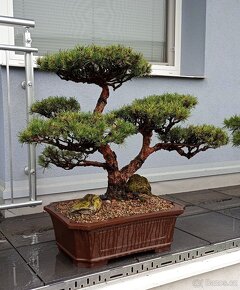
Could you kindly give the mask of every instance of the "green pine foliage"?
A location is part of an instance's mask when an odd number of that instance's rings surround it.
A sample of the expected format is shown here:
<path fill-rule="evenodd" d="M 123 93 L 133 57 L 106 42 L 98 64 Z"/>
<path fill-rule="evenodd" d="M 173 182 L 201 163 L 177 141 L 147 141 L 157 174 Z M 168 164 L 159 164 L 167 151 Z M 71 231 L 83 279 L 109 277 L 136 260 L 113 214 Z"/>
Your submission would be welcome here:
<path fill-rule="evenodd" d="M 67 150 L 61 150 L 53 146 L 46 146 L 43 151 L 38 160 L 39 165 L 43 167 L 43 168 L 47 168 L 52 164 L 57 165 L 55 166 L 63 168 L 66 170 L 70 170 L 82 163 L 84 161 L 85 161 L 88 155 L 80 152 L 71 151 Z"/>
<path fill-rule="evenodd" d="M 31 113 L 37 113 L 48 118 L 54 117 L 55 116 L 62 112 L 68 112 L 66 111 L 76 112 L 80 111 L 80 105 L 76 99 L 72 97 L 70 98 L 55 96 L 51 96 L 41 101 L 37 101 L 32 105 L 31 109 Z"/>
<path fill-rule="evenodd" d="M 20 133 L 19 139 L 22 143 L 45 144 L 45 148 L 39 158 L 39 164 L 46 168 L 51 164 L 69 170 L 77 166 L 91 166 L 100 167 L 107 171 L 109 179 L 107 192 L 108 198 L 127 198 L 126 191 L 127 182 L 142 165 L 151 154 L 160 150 L 175 151 L 182 156 L 191 158 L 200 152 L 211 148 L 214 149 L 226 144 L 228 140 L 226 132 L 220 128 L 209 125 L 181 126 L 190 116 L 197 103 L 197 99 L 192 95 L 172 93 L 174 94 L 153 95 L 140 99 L 136 99 L 132 103 L 107 113 L 103 113 L 109 97 L 109 87 L 116 89 L 131 78 L 149 75 L 151 66 L 139 53 L 125 47 L 118 45 L 103 47 L 92 45 L 88 46 L 78 46 L 70 50 L 65 50 L 37 59 L 40 70 L 54 72 L 62 79 L 82 83 L 95 84 L 101 87 L 102 91 L 92 112 L 80 112 L 80 105 L 75 98 L 52 96 L 33 104 L 31 111 L 35 115 L 26 128 Z M 142 140 L 138 154 L 126 165 L 120 168 L 116 154 L 111 148 L 111 144 L 123 144 L 128 137 L 138 133 L 142 135 Z M 240 126 L 239 116 L 226 121 L 226 126 L 232 130 L 235 144 L 240 144 L 239 130 Z M 89 156 L 96 152 L 102 155 L 103 162 L 92 160 Z"/>
<path fill-rule="evenodd" d="M 220 128 L 215 127 L 211 125 L 204 124 L 196 126 L 191 125 L 187 127 L 181 127 L 177 126 L 177 127 L 171 129 L 168 134 L 159 134 L 158 136 L 160 141 L 163 141 L 164 143 L 177 144 L 187 145 L 188 148 L 194 147 L 205 146 L 209 148 L 213 148 L 214 149 L 219 147 L 228 143 L 228 138 L 227 133 Z"/>
<path fill-rule="evenodd" d="M 195 107 L 197 103 L 197 99 L 193 96 L 187 95 L 182 95 L 175 93 L 173 94 L 153 95 L 146 97 L 142 99 L 138 99 L 134 100 L 132 104 L 115 111 L 116 116 L 121 118 L 132 123 L 137 126 L 139 130 L 153 130 L 157 132 L 165 131 L 170 129 L 174 124 L 184 121 L 190 116 L 191 110 Z"/>
<path fill-rule="evenodd" d="M 226 127 L 231 131 L 232 135 L 232 142 L 234 146 L 240 146 L 240 117 L 239 115 L 235 115 L 230 118 L 225 120 L 224 122 Z"/>
<path fill-rule="evenodd" d="M 79 83 L 79 82 L 83 83 L 96 84 L 102 87 L 107 85 L 113 87 L 113 89 L 117 89 L 119 87 L 125 82 L 135 77 L 139 77 L 149 75 L 151 71 L 151 66 L 143 57 L 141 53 L 134 52 L 132 49 L 119 45 L 115 45 L 103 47 L 94 45 L 87 46 L 78 46 L 73 49 L 59 51 L 58 53 L 47 55 L 41 58 L 39 58 L 37 62 L 41 70 L 55 72 L 60 78 L 68 81 L 70 80 Z"/>
<path fill-rule="evenodd" d="M 79 152 L 86 154 L 94 153 L 96 151 L 103 145 L 110 144 L 108 143 L 122 144 L 127 137 L 136 133 L 136 127 L 131 123 L 119 118 L 115 118 L 113 114 L 109 113 L 104 115 L 91 113 L 66 111 L 48 119 L 44 118 L 36 118 L 31 121 L 27 128 L 20 133 L 19 138 L 21 143 L 43 143 L 52 145 L 64 150 L 67 155 L 69 151 Z M 41 107 L 41 103 L 46 104 L 47 98 L 37 104 Z"/>

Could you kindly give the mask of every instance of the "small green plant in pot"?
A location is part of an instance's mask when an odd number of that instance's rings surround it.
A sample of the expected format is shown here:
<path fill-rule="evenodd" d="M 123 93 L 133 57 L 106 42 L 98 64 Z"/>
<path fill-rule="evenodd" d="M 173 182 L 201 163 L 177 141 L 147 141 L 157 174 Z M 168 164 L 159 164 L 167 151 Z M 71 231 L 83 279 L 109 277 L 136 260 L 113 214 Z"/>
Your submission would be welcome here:
<path fill-rule="evenodd" d="M 92 112 L 81 112 L 79 103 L 73 98 L 52 97 L 36 102 L 32 107 L 32 112 L 40 115 L 32 120 L 26 129 L 21 132 L 19 140 L 23 143 L 47 144 L 38 161 L 44 168 L 52 164 L 68 170 L 78 167 L 92 166 L 101 168 L 107 172 L 108 184 L 105 195 L 100 198 L 89 194 L 80 200 L 55 203 L 45 208 L 51 215 L 59 248 L 64 251 L 79 263 L 83 263 L 88 266 L 93 266 L 105 263 L 111 258 L 151 249 L 158 251 L 168 249 L 171 243 L 176 217 L 184 211 L 182 207 L 163 200 L 151 194 L 151 187 L 145 178 L 135 174 L 149 156 L 162 150 L 173 151 L 187 158 L 191 158 L 199 153 L 210 149 L 214 149 L 226 144 L 228 140 L 226 133 L 220 128 L 209 125 L 189 126 L 183 127 L 179 125 L 188 119 L 192 110 L 197 104 L 196 98 L 189 95 L 171 94 L 153 95 L 138 99 L 113 111 L 104 112 L 109 96 L 109 88 L 116 90 L 124 83 L 135 77 L 142 77 L 150 74 L 150 65 L 140 54 L 122 46 L 115 46 L 101 47 L 93 45 L 79 47 L 46 56 L 38 60 L 39 68 L 44 71 L 55 72 L 61 79 L 78 83 L 97 84 L 101 89 L 101 93 Z M 127 164 L 120 169 L 117 156 L 113 150 L 111 144 L 123 144 L 127 137 L 140 133 L 142 141 L 137 155 Z M 102 161 L 94 160 L 92 156 L 96 152 L 102 155 Z"/>

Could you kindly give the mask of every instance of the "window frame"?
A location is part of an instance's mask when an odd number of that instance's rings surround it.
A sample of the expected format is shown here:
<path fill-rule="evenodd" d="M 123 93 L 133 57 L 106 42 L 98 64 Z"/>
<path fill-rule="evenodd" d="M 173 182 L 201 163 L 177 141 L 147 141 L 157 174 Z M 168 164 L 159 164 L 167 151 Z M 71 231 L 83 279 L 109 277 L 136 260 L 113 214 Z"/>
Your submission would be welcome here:
<path fill-rule="evenodd" d="M 174 23 L 174 25 L 168 29 L 167 35 L 168 35 L 168 54 L 173 55 L 174 63 L 175 64 L 171 65 L 164 63 L 152 63 L 152 71 L 151 75 L 156 76 L 180 76 L 181 45 L 181 26 L 182 18 L 182 0 L 169 0 L 168 4 L 170 7 L 168 10 L 168 23 Z M 0 42 L 3 44 L 9 44 L 14 45 L 14 27 L 8 27 L 0 26 L 0 32 L 1 38 Z M 13 0 L 1 0 L 0 8 L 3 16 L 8 16 L 13 17 Z M 24 66 L 24 57 L 21 55 L 15 54 L 15 52 L 9 52 L 9 64 L 12 66 L 20 67 Z M 6 65 L 6 57 L 4 51 L 0 51 L 0 65 Z M 175 9 L 174 13 L 171 7 L 174 2 L 176 1 Z M 171 41 L 175 43 L 175 47 L 169 47 L 171 45 Z M 35 62 L 38 56 L 33 58 Z M 172 35 L 174 32 L 174 38 Z"/>

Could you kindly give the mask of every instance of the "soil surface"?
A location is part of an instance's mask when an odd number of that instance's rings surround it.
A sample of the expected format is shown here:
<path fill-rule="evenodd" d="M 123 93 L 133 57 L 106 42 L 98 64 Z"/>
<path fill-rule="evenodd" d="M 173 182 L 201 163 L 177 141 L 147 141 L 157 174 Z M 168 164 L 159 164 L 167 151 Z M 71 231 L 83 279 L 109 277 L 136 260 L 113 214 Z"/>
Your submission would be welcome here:
<path fill-rule="evenodd" d="M 90 223 L 107 220 L 119 217 L 123 217 L 135 215 L 140 214 L 156 212 L 167 210 L 173 207 L 172 202 L 163 199 L 157 196 L 152 195 L 145 197 L 145 201 L 135 200 L 134 199 L 128 200 L 121 200 L 103 201 L 101 209 L 97 212 L 93 214 L 73 213 L 70 212 L 70 209 L 76 200 L 67 201 L 59 202 L 55 208 L 60 212 L 66 217 L 75 222 L 80 223 Z"/>

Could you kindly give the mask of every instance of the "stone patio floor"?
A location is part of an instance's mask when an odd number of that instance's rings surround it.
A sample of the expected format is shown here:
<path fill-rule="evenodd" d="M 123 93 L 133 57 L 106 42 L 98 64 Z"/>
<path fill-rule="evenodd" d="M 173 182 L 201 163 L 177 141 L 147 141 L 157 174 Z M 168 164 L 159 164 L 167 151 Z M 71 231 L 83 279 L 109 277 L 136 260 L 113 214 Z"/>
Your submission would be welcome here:
<path fill-rule="evenodd" d="M 0 220 L 0 290 L 26 290 L 35 288 L 74 278 L 83 276 L 112 268 L 118 268 L 125 265 L 172 253 L 179 252 L 240 237 L 240 186 L 228 187 L 165 195 L 165 198 L 176 201 L 186 206 L 185 213 L 178 218 L 171 251 L 160 254 L 156 254 L 151 252 L 113 260 L 106 266 L 95 269 L 86 269 L 75 266 L 69 258 L 59 251 L 56 245 L 51 221 L 47 213 L 42 213 L 4 219 Z"/>

